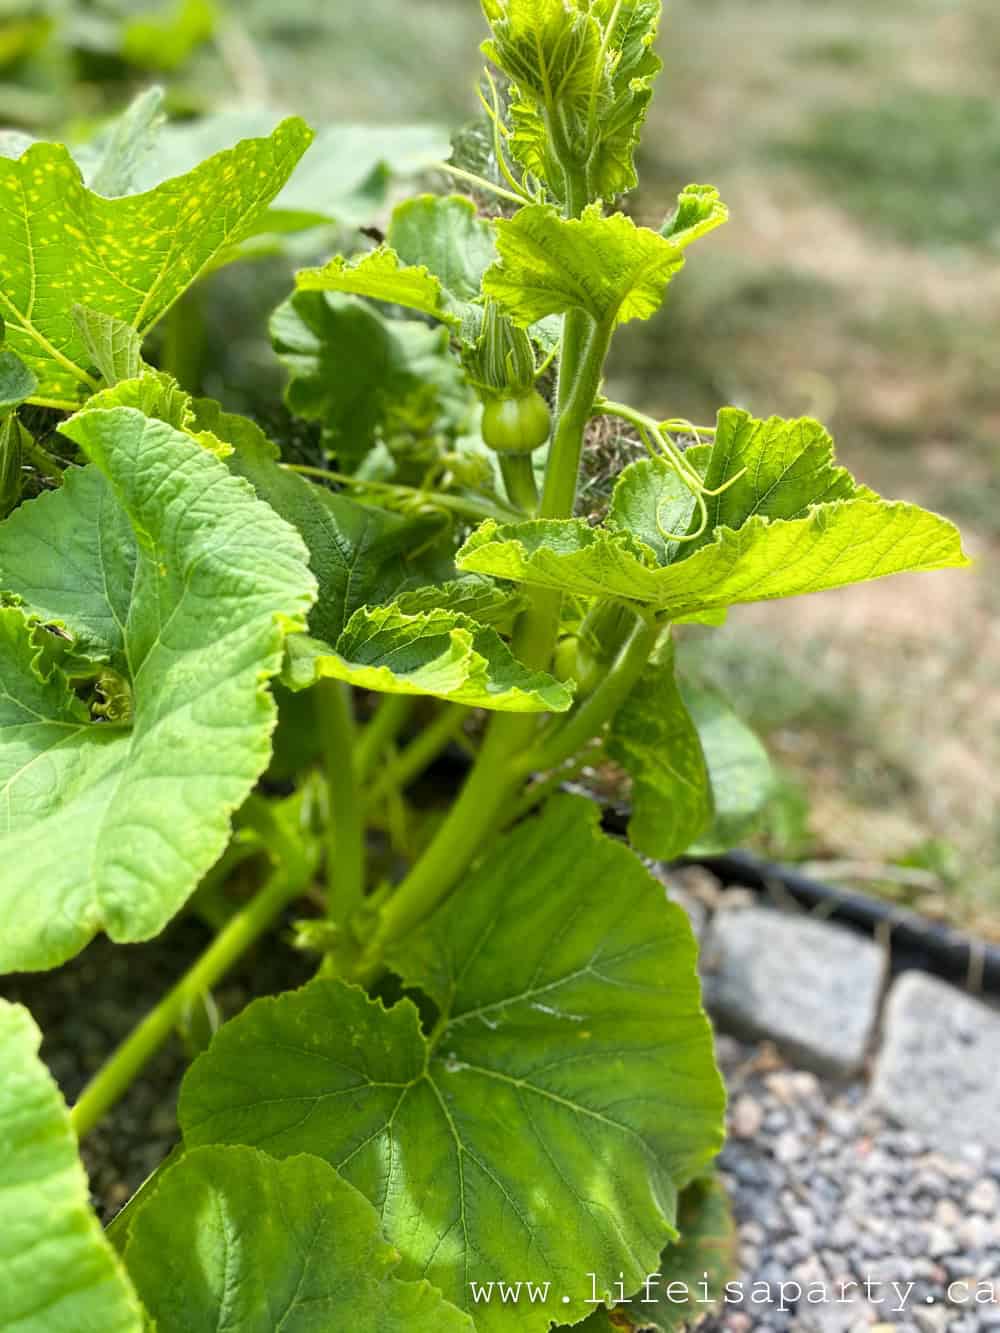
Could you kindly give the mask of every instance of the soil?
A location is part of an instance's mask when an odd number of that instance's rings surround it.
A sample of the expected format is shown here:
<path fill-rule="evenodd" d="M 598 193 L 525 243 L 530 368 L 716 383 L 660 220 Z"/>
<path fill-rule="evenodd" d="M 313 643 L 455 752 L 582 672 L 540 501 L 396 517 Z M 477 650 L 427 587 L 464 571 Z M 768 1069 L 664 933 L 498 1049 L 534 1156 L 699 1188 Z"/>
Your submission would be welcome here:
<path fill-rule="evenodd" d="M 42 1055 L 70 1104 L 123 1038 L 160 999 L 212 939 L 210 929 L 194 918 L 183 918 L 149 944 L 122 947 L 100 936 L 76 959 L 52 973 L 14 975 L 0 979 L 0 996 L 28 1007 L 43 1033 Z M 103 1122 L 82 1144 L 82 1154 L 90 1179 L 94 1204 L 102 1221 L 109 1221 L 169 1152 L 178 1139 L 175 1109 L 179 1085 L 189 1058 L 180 1036 L 174 1036 Z M 227 1021 L 256 997 L 303 985 L 314 974 L 314 961 L 288 947 L 281 931 L 265 938 L 214 993 L 220 1021 Z"/>

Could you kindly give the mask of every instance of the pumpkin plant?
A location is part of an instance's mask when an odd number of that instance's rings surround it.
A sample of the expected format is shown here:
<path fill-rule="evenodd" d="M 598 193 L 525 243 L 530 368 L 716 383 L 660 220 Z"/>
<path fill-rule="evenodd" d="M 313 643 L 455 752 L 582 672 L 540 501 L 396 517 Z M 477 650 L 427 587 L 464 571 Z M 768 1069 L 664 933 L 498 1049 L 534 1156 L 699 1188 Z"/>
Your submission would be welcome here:
<path fill-rule="evenodd" d="M 676 679 L 672 635 L 686 621 L 720 625 L 729 606 L 966 562 L 953 525 L 911 504 L 887 502 L 850 477 L 822 425 L 722 408 L 713 428 L 657 419 L 604 396 L 605 359 L 621 325 L 655 315 L 693 245 L 727 219 L 716 190 L 692 184 L 658 230 L 637 225 L 616 203 L 636 185 L 634 154 L 656 77 L 659 0 L 485 0 L 489 147 L 479 171 L 449 164 L 473 197 L 424 194 L 396 206 L 380 243 L 299 271 L 270 331 L 287 373 L 287 410 L 310 424 L 313 457 L 173 381 L 144 339 L 203 273 L 328 219 L 331 182 L 310 213 L 302 188 L 282 207 L 312 133 L 295 118 L 138 192 L 128 170 L 140 134 L 145 175 L 156 175 L 149 116 L 132 116 L 112 138 L 98 189 L 63 145 L 39 143 L 0 161 L 0 407 L 4 519 L 0 525 L 0 970 L 55 969 L 102 931 L 121 946 L 151 939 L 186 909 L 215 922 L 214 940 L 67 1110 L 37 1054 L 39 1034 L 26 1010 L 0 1001 L 0 1325 L 4 1333 L 399 1330 L 414 1332 L 673 1327 L 699 1310 L 655 1293 L 649 1279 L 716 1273 L 729 1242 L 711 1166 L 722 1140 L 724 1095 L 700 998 L 692 929 L 642 861 L 741 836 L 760 755 L 721 702 Z M 256 941 L 287 947 L 271 929 L 291 911 L 317 974 L 304 988 L 254 1002 L 222 1026 L 183 1078 L 179 1146 L 105 1233 L 90 1209 L 76 1143 L 111 1109 L 192 1007 Z M 599 418 L 615 418 L 645 454 L 621 470 L 599 523 L 576 514 L 582 454 Z M 602 834 L 596 804 L 560 788 L 604 756 L 631 776 L 631 848 Z M 445 810 L 415 796 L 417 780 L 455 742 L 472 754 L 466 776 Z"/>

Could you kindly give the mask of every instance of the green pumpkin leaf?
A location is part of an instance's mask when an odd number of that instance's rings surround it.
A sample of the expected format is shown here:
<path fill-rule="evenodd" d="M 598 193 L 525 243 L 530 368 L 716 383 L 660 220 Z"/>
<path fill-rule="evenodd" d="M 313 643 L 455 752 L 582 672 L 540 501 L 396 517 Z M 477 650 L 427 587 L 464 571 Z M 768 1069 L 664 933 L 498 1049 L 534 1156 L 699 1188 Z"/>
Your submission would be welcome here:
<path fill-rule="evenodd" d="M 736 532 L 720 528 L 712 542 L 686 559 L 664 567 L 656 566 L 652 552 L 624 534 L 589 528 L 583 521 L 547 521 L 501 526 L 490 519 L 472 535 L 455 558 L 460 569 L 583 595 L 616 598 L 652 606 L 670 621 L 734 605 L 816 592 L 903 572 L 967 566 L 957 530 L 949 521 L 907 503 L 860 499 L 819 507 L 799 521 L 772 521 L 756 516 Z"/>
<path fill-rule="evenodd" d="M 214 1333 L 225 1326 L 246 1333 L 409 1333 L 475 1333 L 471 1319 L 445 1301 L 428 1281 L 401 1281 L 394 1276 L 400 1256 L 383 1238 L 373 1205 L 318 1157 L 303 1155 L 281 1161 L 244 1147 L 211 1147 L 189 1152 L 158 1176 L 131 1225 L 124 1256 L 128 1270 L 159 1333 Z"/>
<path fill-rule="evenodd" d="M 27 1010 L 0 999 L 0 1217 L 0 1329 L 5 1333 L 82 1333 L 85 1329 L 107 1333 L 141 1333 L 145 1325 L 139 1301 L 89 1205 L 89 1190 L 67 1109 L 52 1077 L 38 1058 L 41 1035 Z"/>
<path fill-rule="evenodd" d="M 285 397 L 290 411 L 303 419 L 322 422 L 324 445 L 338 457 L 341 469 L 354 472 L 378 440 L 390 438 L 399 423 L 417 415 L 437 432 L 458 435 L 464 429 L 472 400 L 458 362 L 451 354 L 447 328 L 429 328 L 424 322 L 390 319 L 358 300 L 336 293 L 299 291 L 275 312 L 270 325 L 274 349 L 291 374 Z"/>
<path fill-rule="evenodd" d="M 632 811 L 628 829 L 629 841 L 637 850 L 649 856 L 667 860 L 680 856 L 708 826 L 713 816 L 713 795 L 699 733 L 681 696 L 675 676 L 673 645 L 667 636 L 612 721 L 606 747 L 609 754 L 632 778 Z"/>
<path fill-rule="evenodd" d="M 0 526 L 0 589 L 24 601 L 23 622 L 3 638 L 0 665 L 7 688 L 0 702 L 0 785 L 5 867 L 0 883 L 0 971 L 49 968 L 77 953 L 100 928 L 120 942 L 150 938 L 176 913 L 225 847 L 231 819 L 268 763 L 275 711 L 265 683 L 280 670 L 286 633 L 302 629 L 316 590 L 298 535 L 205 450 L 165 424 L 127 408 L 80 413 L 62 428 L 95 465 L 68 471 L 62 488 L 23 505 Z M 71 637 L 74 654 L 108 665 L 132 694 L 131 724 L 78 718 L 51 654 L 39 658 L 40 630 L 25 620 L 26 611 Z"/>
<path fill-rule="evenodd" d="M 405 265 L 393 249 L 382 246 L 351 263 L 340 255 L 330 260 L 324 267 L 300 270 L 296 275 L 296 286 L 299 291 L 316 292 L 340 292 L 398 305 L 457 327 L 461 321 L 448 308 L 446 295 L 440 281 L 426 267 Z"/>
<path fill-rule="evenodd" d="M 34 401 L 72 410 L 96 385 L 86 369 L 91 356 L 72 312 L 78 304 L 128 323 L 141 337 L 207 268 L 252 231 L 258 218 L 283 185 L 312 137 L 302 120 L 283 121 L 269 139 L 248 140 L 147 193 L 108 199 L 87 189 L 67 149 L 58 144 L 33 143 L 19 159 L 0 158 L 0 311 L 6 320 L 8 343 L 39 379 Z"/>
<path fill-rule="evenodd" d="M 695 841 L 693 851 L 706 856 L 728 851 L 742 843 L 753 832 L 775 789 L 776 777 L 767 751 L 753 730 L 737 716 L 727 702 L 713 690 L 681 682 L 681 696 L 696 728 L 707 766 L 713 799 L 714 819 Z"/>
<path fill-rule="evenodd" d="M 516 324 L 527 327 L 543 319 L 573 309 L 584 310 L 598 322 L 611 326 L 635 319 L 648 319 L 660 306 L 666 286 L 685 263 L 681 249 L 652 230 L 641 228 L 620 212 L 604 218 L 598 205 L 588 208 L 581 219 L 565 219 L 551 206 L 533 205 L 521 209 L 513 218 L 497 222 L 498 262 L 487 271 L 483 284 L 485 295 L 495 298 Z"/>
<path fill-rule="evenodd" d="M 721 199 L 718 190 L 711 186 L 693 184 L 687 186 L 678 197 L 678 204 L 660 229 L 660 234 L 682 248 L 728 221 L 729 215 L 728 209 Z"/>
<path fill-rule="evenodd" d="M 656 1273 L 627 1303 L 617 1305 L 611 1314 L 603 1307 L 576 1329 L 576 1333 L 678 1333 L 683 1329 L 692 1328 L 723 1304 L 726 1284 L 739 1276 L 738 1239 L 726 1191 L 717 1176 L 710 1176 L 692 1183 L 681 1194 L 678 1209 L 679 1241 L 664 1248 Z M 570 1333 L 564 1325 L 557 1333 Z"/>
<path fill-rule="evenodd" d="M 465 197 L 424 195 L 405 202 L 394 210 L 386 244 L 350 263 L 339 255 L 321 268 L 301 270 L 295 278 L 299 291 L 336 291 L 395 304 L 446 323 L 467 342 L 476 338 L 482 314 L 477 304 L 483 274 L 496 256 L 491 225 L 478 216 L 474 203 Z"/>
<path fill-rule="evenodd" d="M 38 382 L 34 374 L 18 355 L 4 347 L 0 352 L 0 413 L 5 412 L 27 400 L 36 393 Z"/>
<path fill-rule="evenodd" d="M 322 678 L 336 678 L 361 688 L 388 693 L 429 695 L 475 707 L 514 712 L 564 712 L 572 706 L 572 691 L 546 673 L 531 670 L 518 662 L 497 632 L 453 611 L 437 610 L 406 615 L 393 605 L 358 609 L 333 647 L 300 635 L 291 640 L 283 683 L 296 690 L 308 688 Z"/>
<path fill-rule="evenodd" d="M 141 356 L 142 338 L 134 328 L 124 320 L 77 305 L 72 313 L 92 363 L 107 385 L 115 387 L 120 381 L 138 378 L 142 367 Z"/>
<path fill-rule="evenodd" d="M 663 0 L 623 0 L 607 42 L 606 59 L 609 66 L 609 78 L 602 91 L 596 118 L 597 145 L 592 149 L 588 165 L 588 178 L 591 194 L 607 200 L 633 189 L 638 183 L 634 159 L 642 128 L 652 99 L 654 83 L 663 66 L 655 49 Z M 611 16 L 616 13 L 616 0 L 599 0 L 593 7 L 606 33 Z"/>
<path fill-rule="evenodd" d="M 607 527 L 594 529 L 580 520 L 540 521 L 501 526 L 490 520 L 473 533 L 456 558 L 460 569 L 575 593 L 642 603 L 675 620 L 719 612 L 734 604 L 778 598 L 843 586 L 899 572 L 966 566 L 959 533 L 951 522 L 911 504 L 884 501 L 834 464 L 830 436 L 814 421 L 757 420 L 735 409 L 723 409 L 711 453 L 700 447 L 692 460 L 705 477 L 706 495 L 708 522 L 703 534 L 683 542 L 672 539 L 700 526 L 700 512 L 672 469 L 663 460 L 644 460 L 625 468 L 613 494 Z"/>
<path fill-rule="evenodd" d="M 628 1288 L 638 1286 L 674 1234 L 675 1191 L 700 1174 L 721 1143 L 723 1092 L 712 1058 L 710 1032 L 699 1001 L 694 942 L 687 920 L 630 852 L 600 834 L 591 803 L 562 797 L 499 841 L 454 897 L 389 960 L 407 982 L 433 998 L 442 1015 L 428 1038 L 408 999 L 387 1010 L 355 988 L 324 979 L 276 1000 L 258 1001 L 220 1030 L 208 1052 L 192 1065 L 181 1090 L 180 1119 L 189 1147 L 215 1142 L 259 1144 L 279 1158 L 307 1151 L 325 1158 L 381 1208 L 387 1237 L 403 1254 L 402 1276 L 425 1275 L 455 1304 L 471 1311 L 479 1333 L 547 1329 L 553 1320 L 587 1315 L 588 1270 L 623 1276 Z M 530 1280 L 552 1283 L 547 1301 L 504 1306 L 473 1303 L 469 1283 Z"/>

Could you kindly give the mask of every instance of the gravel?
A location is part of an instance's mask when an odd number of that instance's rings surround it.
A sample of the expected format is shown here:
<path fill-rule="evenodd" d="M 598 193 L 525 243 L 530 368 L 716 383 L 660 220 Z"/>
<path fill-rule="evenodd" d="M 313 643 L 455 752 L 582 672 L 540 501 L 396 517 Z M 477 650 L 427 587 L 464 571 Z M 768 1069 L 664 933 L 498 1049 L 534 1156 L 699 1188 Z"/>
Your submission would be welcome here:
<path fill-rule="evenodd" d="M 730 1091 L 730 1138 L 720 1160 L 739 1228 L 743 1290 L 748 1298 L 700 1325 L 701 1333 L 889 1333 L 981 1333 L 1000 1328 L 1000 1304 L 975 1304 L 975 1295 L 1000 1294 L 1000 1161 L 973 1142 L 950 1156 L 934 1150 L 919 1134 L 895 1127 L 873 1105 L 864 1082 L 832 1083 L 794 1068 L 768 1043 L 752 1045 L 720 1036 L 719 1055 Z M 826 1288 L 828 1301 L 811 1305 L 787 1287 L 788 1299 L 781 1300 L 781 1284 L 798 1283 L 804 1292 Z M 770 1302 L 751 1302 L 755 1282 L 760 1297 L 770 1294 Z"/>

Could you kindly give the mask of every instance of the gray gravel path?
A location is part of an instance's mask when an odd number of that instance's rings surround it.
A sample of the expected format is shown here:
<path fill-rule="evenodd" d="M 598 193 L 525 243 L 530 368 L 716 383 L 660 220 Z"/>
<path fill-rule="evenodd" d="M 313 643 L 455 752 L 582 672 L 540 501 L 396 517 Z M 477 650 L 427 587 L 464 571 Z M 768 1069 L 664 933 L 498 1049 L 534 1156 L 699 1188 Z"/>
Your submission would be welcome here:
<path fill-rule="evenodd" d="M 974 1144 L 952 1157 L 932 1151 L 918 1135 L 895 1128 L 870 1107 L 864 1082 L 838 1087 L 787 1065 L 768 1044 L 749 1045 L 721 1036 L 718 1050 L 730 1091 L 730 1138 L 721 1159 L 740 1231 L 743 1288 L 749 1298 L 703 1324 L 704 1333 L 852 1333 L 856 1330 L 907 1333 L 983 1333 L 1000 1329 L 1000 1303 L 981 1303 L 985 1296 L 1000 1296 L 1000 1159 L 991 1160 Z M 780 1284 L 796 1284 L 817 1298 L 816 1305 L 795 1297 L 794 1287 L 781 1299 Z M 753 1303 L 753 1282 L 758 1296 L 772 1295 L 770 1303 Z M 817 1303 L 822 1288 L 831 1294 L 826 1303 Z"/>

